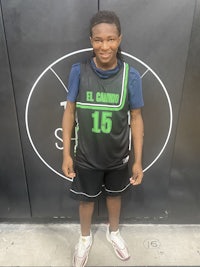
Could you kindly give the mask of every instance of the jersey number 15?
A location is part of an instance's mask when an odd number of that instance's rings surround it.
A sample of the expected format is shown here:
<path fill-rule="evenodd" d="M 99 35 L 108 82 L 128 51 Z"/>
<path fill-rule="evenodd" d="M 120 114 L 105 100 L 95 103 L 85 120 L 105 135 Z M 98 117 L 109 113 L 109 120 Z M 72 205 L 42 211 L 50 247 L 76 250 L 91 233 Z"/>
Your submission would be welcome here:
<path fill-rule="evenodd" d="M 96 111 L 92 113 L 93 123 L 93 125 L 92 132 L 97 133 L 102 133 L 109 134 L 111 132 L 112 126 L 112 112 L 102 111 L 103 112 L 97 111 Z"/>

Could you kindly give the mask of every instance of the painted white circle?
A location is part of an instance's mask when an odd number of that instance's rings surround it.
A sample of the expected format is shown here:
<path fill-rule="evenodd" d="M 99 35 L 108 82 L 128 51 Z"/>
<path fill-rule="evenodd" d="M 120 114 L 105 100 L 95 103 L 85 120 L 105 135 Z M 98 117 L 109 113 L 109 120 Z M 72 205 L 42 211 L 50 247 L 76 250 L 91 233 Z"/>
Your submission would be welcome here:
<path fill-rule="evenodd" d="M 29 125 L 29 106 L 31 99 L 31 98 L 36 87 L 40 80 L 47 71 L 50 70 L 54 73 L 59 80 L 59 81 L 67 92 L 67 89 L 62 81 L 52 68 L 55 65 L 59 62 L 71 56 L 81 53 L 92 51 L 92 48 L 86 48 L 69 53 L 58 59 L 48 66 L 39 76 L 36 80 L 32 87 L 27 100 L 25 114 L 25 122 L 27 134 L 32 147 L 37 155 L 40 159 L 48 168 L 61 177 L 70 181 L 72 180 L 61 173 L 57 171 L 48 164 L 42 156 L 41 156 L 33 142 L 30 132 Z M 145 63 L 141 60 L 125 52 L 122 52 L 122 54 L 138 62 L 146 68 L 146 70 L 142 77 L 148 72 L 150 71 L 160 84 L 163 91 L 167 99 L 168 106 L 169 110 L 169 117 L 170 117 L 168 130 L 167 135 L 167 136 L 161 149 L 157 155 L 153 160 L 143 171 L 146 172 L 159 158 L 165 149 L 170 138 L 172 127 L 173 119 L 172 106 L 169 95 L 166 88 L 161 80 L 157 74 Z"/>

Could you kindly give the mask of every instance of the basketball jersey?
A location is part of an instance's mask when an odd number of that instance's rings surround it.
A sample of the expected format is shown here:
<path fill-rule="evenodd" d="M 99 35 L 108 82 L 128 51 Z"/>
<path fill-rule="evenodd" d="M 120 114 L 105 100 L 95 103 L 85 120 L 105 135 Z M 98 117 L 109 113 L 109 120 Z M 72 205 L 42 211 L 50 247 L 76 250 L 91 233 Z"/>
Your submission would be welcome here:
<path fill-rule="evenodd" d="M 76 130 L 75 130 L 77 138 L 76 151 L 76 161 L 81 167 L 103 170 L 117 168 L 127 163 L 129 151 L 129 130 L 128 117 L 129 105 L 127 89 L 129 66 L 128 64 L 124 63 L 116 75 L 106 79 L 103 79 L 97 76 L 89 63 L 81 63 L 81 71 L 79 88 L 79 92 L 76 101 L 77 123 Z"/>

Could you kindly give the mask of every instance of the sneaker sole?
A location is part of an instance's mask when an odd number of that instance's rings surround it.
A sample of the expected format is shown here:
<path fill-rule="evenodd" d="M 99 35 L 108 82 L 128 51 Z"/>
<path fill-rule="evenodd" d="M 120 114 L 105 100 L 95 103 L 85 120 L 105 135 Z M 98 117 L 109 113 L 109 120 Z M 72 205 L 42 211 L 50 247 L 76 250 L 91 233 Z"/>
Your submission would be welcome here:
<path fill-rule="evenodd" d="M 88 260 L 88 254 L 85 259 L 83 257 L 83 262 L 80 264 L 82 264 L 81 267 L 84 267 L 86 264 Z M 75 259 L 76 255 L 74 255 L 73 258 L 73 267 L 76 267 L 75 263 Z"/>
<path fill-rule="evenodd" d="M 129 260 L 130 258 L 130 254 L 128 257 L 124 258 L 121 254 L 119 250 L 118 248 L 117 250 L 117 247 L 114 242 L 110 239 L 108 231 L 106 233 L 106 237 L 108 242 L 111 243 L 112 246 L 116 255 L 120 260 L 125 261 Z"/>
<path fill-rule="evenodd" d="M 86 256 L 82 258 L 82 261 L 80 267 L 84 267 L 87 263 L 89 255 L 89 254 L 92 244 L 88 247 L 87 251 L 87 255 Z M 72 261 L 73 267 L 76 267 L 75 263 L 77 262 L 75 260 L 77 252 L 75 251 L 74 255 L 73 256 L 73 260 Z M 80 257 L 79 259 L 81 259 Z"/>

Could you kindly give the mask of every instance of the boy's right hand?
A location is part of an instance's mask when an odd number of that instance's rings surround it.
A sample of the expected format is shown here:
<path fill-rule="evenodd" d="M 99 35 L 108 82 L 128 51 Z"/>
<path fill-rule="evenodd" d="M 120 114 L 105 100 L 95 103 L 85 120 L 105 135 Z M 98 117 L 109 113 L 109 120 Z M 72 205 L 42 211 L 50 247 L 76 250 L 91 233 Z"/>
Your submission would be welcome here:
<path fill-rule="evenodd" d="M 63 159 L 62 169 L 66 177 L 68 177 L 72 179 L 76 176 L 76 172 L 75 174 L 73 166 L 73 161 L 71 157 L 71 156 L 67 157 Z"/>

